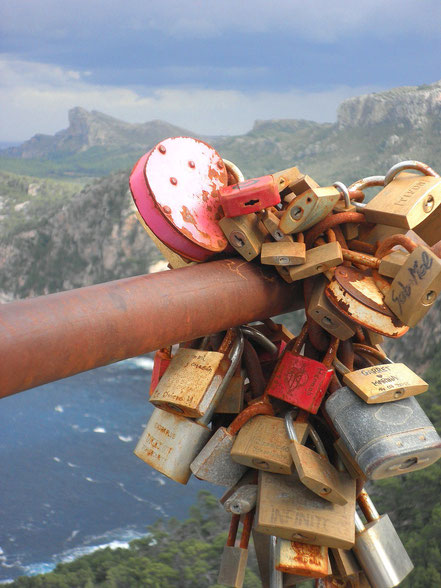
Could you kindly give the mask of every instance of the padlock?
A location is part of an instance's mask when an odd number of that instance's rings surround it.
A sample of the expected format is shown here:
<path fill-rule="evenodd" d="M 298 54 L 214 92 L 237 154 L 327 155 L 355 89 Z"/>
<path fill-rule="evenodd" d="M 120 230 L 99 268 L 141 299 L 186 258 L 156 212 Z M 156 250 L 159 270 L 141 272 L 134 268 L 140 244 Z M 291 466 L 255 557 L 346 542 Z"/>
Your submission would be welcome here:
<path fill-rule="evenodd" d="M 339 339 L 344 341 L 354 336 L 355 330 L 353 323 L 333 306 L 331 305 L 326 296 L 325 289 L 327 285 L 327 279 L 323 276 L 317 276 L 314 281 L 312 291 L 307 310 L 308 315 L 330 334 Z"/>
<path fill-rule="evenodd" d="M 340 266 L 335 269 L 333 277 L 326 288 L 325 293 L 330 303 L 349 319 L 362 326 L 386 336 L 394 338 L 401 337 L 408 331 L 408 327 L 401 322 L 384 302 L 384 298 L 369 270 L 364 271 L 351 267 Z"/>
<path fill-rule="evenodd" d="M 246 377 L 245 369 L 239 364 L 229 383 L 219 403 L 216 408 L 216 413 L 225 414 L 238 414 L 243 410 L 244 400 L 244 385 Z"/>
<path fill-rule="evenodd" d="M 227 586 L 235 588 L 242 588 L 244 580 L 248 556 L 248 547 L 252 526 L 254 515 L 254 510 L 244 515 L 243 528 L 239 546 L 235 546 L 240 515 L 232 515 L 231 523 L 226 545 L 223 552 L 220 567 L 218 578 L 218 583 Z"/>
<path fill-rule="evenodd" d="M 385 356 L 383 363 L 354 371 L 350 371 L 337 359 L 334 360 L 334 366 L 339 373 L 343 375 L 343 382 L 361 398 L 368 404 L 375 404 L 394 401 L 423 393 L 428 390 L 428 384 L 403 363 L 395 363 Z"/>
<path fill-rule="evenodd" d="M 331 242 L 306 250 L 305 262 L 301 265 L 287 267 L 285 266 L 276 266 L 277 270 L 284 279 L 289 283 L 322 273 L 329 269 L 339 265 L 343 262 L 343 256 L 341 247 L 338 242 Z"/>
<path fill-rule="evenodd" d="M 218 224 L 220 213 L 220 205 L 217 190 L 227 184 L 227 172 L 220 156 L 211 146 L 197 139 L 189 137 L 174 137 L 162 141 L 140 159 L 134 167 L 130 177 L 130 189 L 139 213 L 156 237 L 172 250 L 186 258 L 196 261 L 203 261 L 226 249 L 227 242 Z"/>
<path fill-rule="evenodd" d="M 296 242 L 291 238 L 285 239 L 273 242 L 267 242 L 263 243 L 261 251 L 261 263 L 263 264 L 281 266 L 290 266 L 303 264 L 306 260 L 306 251 L 305 244 L 301 242 Z"/>
<path fill-rule="evenodd" d="M 379 404 L 367 404 L 348 387 L 342 387 L 336 391 L 326 400 L 325 409 L 334 427 L 345 444 L 349 452 L 369 479 L 380 479 L 404 474 L 430 466 L 441 457 L 441 439 L 430 421 L 413 396 L 394 402 Z"/>
<path fill-rule="evenodd" d="M 333 186 L 328 187 L 321 187 L 309 189 L 292 200 L 288 205 L 281 217 L 279 227 L 286 234 L 294 233 L 308 229 L 323 219 L 332 212 L 333 208 L 340 198 L 340 193 L 338 189 Z"/>
<path fill-rule="evenodd" d="M 171 355 L 171 347 L 165 347 L 167 348 L 162 348 L 156 351 L 154 358 L 154 363 L 151 377 L 151 381 L 149 394 L 152 395 L 158 385 L 160 380 L 164 374 L 166 370 L 170 364 L 172 358 Z"/>
<path fill-rule="evenodd" d="M 301 349 L 307 337 L 307 325 L 305 324 L 296 340 L 287 345 L 283 354 L 275 369 L 266 389 L 267 394 L 314 414 L 316 414 L 319 408 L 334 371 L 330 368 L 338 347 L 338 340 L 333 338 L 322 363 L 299 355 Z"/>
<path fill-rule="evenodd" d="M 210 406 L 218 388 L 221 384 L 231 363 L 228 357 L 228 352 L 234 340 L 235 335 L 233 330 L 229 330 L 218 351 L 208 351 L 199 349 L 181 348 L 175 354 L 167 370 L 150 398 L 150 402 L 159 408 L 189 417 L 196 418 L 203 416 Z"/>
<path fill-rule="evenodd" d="M 246 467 L 232 460 L 230 454 L 236 435 L 242 426 L 250 419 L 259 414 L 273 414 L 273 409 L 268 401 L 261 401 L 249 406 L 240 413 L 227 428 L 223 427 L 219 427 L 209 441 L 195 457 L 191 465 L 191 470 L 196 477 L 221 486 L 230 486 L 234 484 L 242 477 L 246 470 Z"/>
<path fill-rule="evenodd" d="M 289 448 L 290 444 L 288 435 L 285 428 L 284 419 L 266 415 L 261 415 L 253 418 L 242 427 L 238 434 L 231 450 L 231 458 L 236 462 L 246 466 L 271 472 L 283 474 L 290 474 L 293 470 L 293 463 Z M 295 426 L 297 436 L 302 440 L 306 438 L 308 427 L 307 422 L 298 422 Z"/>
<path fill-rule="evenodd" d="M 225 217 L 229 218 L 236 217 L 260 211 L 270 206 L 274 206 L 280 202 L 280 197 L 278 188 L 273 176 L 268 175 L 262 177 L 250 179 L 228 186 L 224 186 L 219 189 L 219 200 L 224 212 Z"/>
<path fill-rule="evenodd" d="M 333 571 L 336 576 L 343 578 L 352 578 L 356 579 L 360 573 L 361 569 L 352 550 L 347 550 L 336 548 L 331 548 L 330 553 L 331 563 L 335 563 L 335 573 L 333 565 Z"/>
<path fill-rule="evenodd" d="M 388 254 L 383 257 L 380 261 L 379 265 L 378 270 L 380 274 L 385 276 L 394 278 L 405 263 L 409 257 L 409 253 L 399 250 L 395 250 Z"/>
<path fill-rule="evenodd" d="M 276 208 L 272 207 L 268 207 L 268 208 L 260 212 L 257 216 L 268 232 L 276 241 L 280 241 L 285 239 L 286 235 L 280 230 L 279 225 L 279 220 L 280 212 Z"/>
<path fill-rule="evenodd" d="M 357 501 L 367 521 L 365 526 L 357 512 L 355 515 L 356 533 L 354 551 L 373 588 L 392 588 L 398 585 L 413 569 L 413 565 L 388 515 L 380 515 L 364 489 L 359 496 Z"/>
<path fill-rule="evenodd" d="M 302 483 L 313 492 L 324 499 L 336 504 L 344 505 L 350 502 L 355 505 L 355 482 L 346 472 L 340 472 L 329 462 L 325 448 L 314 428 L 310 426 L 308 430 L 310 436 L 313 441 L 318 453 L 304 446 L 302 440 L 300 442 L 293 423 L 294 412 L 290 411 L 285 416 L 285 425 L 290 441 L 289 449 L 297 472 Z"/>
<path fill-rule="evenodd" d="M 287 574 L 294 574 L 311 578 L 326 577 L 330 572 L 328 553 L 328 548 L 320 545 L 312 545 L 295 541 L 290 541 L 283 539 L 278 539 L 277 544 L 276 569 Z"/>
<path fill-rule="evenodd" d="M 254 470 L 247 470 L 241 479 L 225 492 L 219 501 L 227 512 L 240 515 L 245 514 L 255 508 L 257 499 L 257 472 Z"/>
<path fill-rule="evenodd" d="M 335 440 L 333 445 L 336 452 L 338 456 L 343 463 L 346 470 L 349 474 L 354 480 L 367 480 L 366 475 L 357 462 L 342 439 L 338 438 L 339 439 Z"/>
<path fill-rule="evenodd" d="M 224 217 L 219 221 L 219 225 L 224 233 L 229 242 L 246 260 L 250 261 L 259 255 L 263 243 L 268 233 L 256 214 L 254 212 L 233 218 Z"/>
<path fill-rule="evenodd" d="M 293 184 L 305 176 L 299 171 L 297 167 L 293 167 L 277 172 L 273 173 L 272 175 L 277 186 L 280 193 L 288 187 Z"/>
<path fill-rule="evenodd" d="M 278 536 L 284 539 L 292 540 L 310 544 L 331 547 L 352 548 L 354 541 L 354 502 L 343 505 L 334 504 L 318 496 L 302 484 L 297 473 L 290 475 L 281 475 L 260 471 L 256 516 L 256 529 L 260 532 Z"/>
<path fill-rule="evenodd" d="M 417 166 L 405 165 L 420 162 L 402 162 L 393 166 L 385 176 L 384 187 L 362 210 L 368 222 L 385 224 L 406 229 L 413 229 L 418 235 L 418 226 L 431 216 L 439 216 L 441 199 L 441 178 L 437 175 L 429 175 L 401 174 L 400 172 L 407 169 L 418 169 L 424 173 L 424 168 Z M 428 244 L 432 245 L 438 241 L 438 235 L 435 240 Z"/>
<path fill-rule="evenodd" d="M 207 426 L 210 421 L 215 408 L 240 360 L 243 348 L 243 336 L 239 330 L 235 341 L 229 353 L 230 366 L 222 382 L 212 399 L 210 407 L 199 420 L 192 420 L 179 415 L 155 408 L 143 433 L 134 451 L 135 455 L 153 468 L 179 483 L 186 484 L 191 474 L 190 465 L 202 448 L 207 442 L 212 432 Z"/>
<path fill-rule="evenodd" d="M 258 532 L 253 525 L 252 534 L 253 543 L 257 561 L 262 588 L 270 588 L 271 575 L 271 571 L 274 570 L 281 576 L 282 574 L 275 569 L 276 546 L 274 546 L 274 553 L 272 558 L 271 555 L 271 536 Z M 277 588 L 283 588 L 282 586 Z"/>
<path fill-rule="evenodd" d="M 402 322 L 411 327 L 415 326 L 428 311 L 435 301 L 441 289 L 441 260 L 429 249 L 423 246 L 417 246 L 408 258 L 396 275 L 384 299 L 385 303 Z"/>

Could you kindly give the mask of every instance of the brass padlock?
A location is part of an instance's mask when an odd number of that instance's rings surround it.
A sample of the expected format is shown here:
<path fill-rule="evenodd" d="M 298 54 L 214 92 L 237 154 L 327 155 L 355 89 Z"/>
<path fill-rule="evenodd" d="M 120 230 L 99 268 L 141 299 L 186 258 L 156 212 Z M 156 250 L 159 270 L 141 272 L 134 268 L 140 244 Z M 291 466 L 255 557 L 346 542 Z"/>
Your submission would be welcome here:
<path fill-rule="evenodd" d="M 256 518 L 256 528 L 259 532 L 275 535 L 285 539 L 299 541 L 306 543 L 331 547 L 351 548 L 354 542 L 354 502 L 343 505 L 334 504 L 318 496 L 302 484 L 297 473 L 288 476 L 260 471 Z"/>
<path fill-rule="evenodd" d="M 419 162 L 402 162 L 392 167 L 386 175 L 384 182 L 385 186 L 362 210 L 368 222 L 385 224 L 406 229 L 412 229 L 418 234 L 418 226 L 432 216 L 439 217 L 441 200 L 441 178 L 437 175 L 430 175 L 400 174 L 401 171 L 408 169 L 418 169 L 425 173 L 424 165 Z M 427 233 L 428 242 L 431 246 L 438 241 L 439 234 L 437 230 L 433 235 Z"/>
<path fill-rule="evenodd" d="M 248 261 L 252 260 L 259 255 L 263 243 L 268 233 L 264 226 L 260 221 L 256 213 L 248 214 L 231 218 L 224 217 L 219 221 L 219 225 L 224 233 L 230 244 Z"/>
<path fill-rule="evenodd" d="M 287 187 L 296 182 L 305 176 L 299 171 L 297 167 L 292 167 L 278 172 L 273 173 L 272 175 L 278 188 L 279 192 L 281 192 L 287 188 Z"/>
<path fill-rule="evenodd" d="M 335 267 L 343 262 L 343 256 L 340 244 L 337 242 L 331 242 L 306 250 L 305 264 L 294 266 L 276 266 L 276 268 L 285 281 L 290 283 L 302 279 L 322 273 L 331 268 Z"/>
<path fill-rule="evenodd" d="M 378 270 L 380 274 L 385 276 L 394 278 L 405 263 L 409 257 L 409 253 L 400 250 L 396 250 L 384 256 L 381 260 L 379 265 Z"/>
<path fill-rule="evenodd" d="M 295 242 L 292 238 L 271 242 L 267 242 L 263 243 L 261 251 L 261 263 L 266 265 L 287 266 L 299 265 L 305 263 L 306 259 L 306 251 L 305 244 L 301 242 Z"/>
<path fill-rule="evenodd" d="M 289 448 L 290 444 L 288 435 L 285 428 L 284 419 L 267 415 L 261 415 L 253 418 L 241 428 L 231 450 L 231 458 L 236 462 L 254 468 L 281 474 L 290 474 L 293 470 L 293 463 Z M 308 426 L 307 421 L 295 424 L 296 434 L 302 441 L 307 435 Z"/>
<path fill-rule="evenodd" d="M 212 400 L 211 406 L 199 420 L 194 420 L 156 408 L 153 412 L 145 429 L 134 451 L 135 455 L 153 468 L 179 483 L 186 484 L 191 474 L 190 465 L 202 448 L 207 442 L 211 434 L 211 430 L 208 426 L 217 403 L 221 397 L 229 380 L 237 366 L 240 360 L 243 348 L 243 337 L 240 330 L 235 342 L 229 353 L 231 364 L 222 383 L 218 388 Z"/>
<path fill-rule="evenodd" d="M 277 542 L 276 569 L 287 574 L 297 574 L 301 576 L 314 578 L 325 577 L 330 574 L 330 570 L 328 552 L 328 548 L 323 546 L 306 544 L 296 541 L 290 541 L 280 538 Z"/>
<path fill-rule="evenodd" d="M 340 198 L 340 191 L 333 186 L 328 187 L 319 187 L 310 189 L 293 199 L 288 205 L 281 217 L 280 222 L 280 228 L 284 233 L 289 234 L 305 230 L 316 224 L 321 220 L 331 213 L 333 208 Z"/>
<path fill-rule="evenodd" d="M 268 208 L 256 214 L 266 229 L 273 238 L 277 241 L 283 240 L 286 236 L 283 232 L 279 227 L 279 218 L 280 212 L 274 207 L 268 207 Z"/>
<path fill-rule="evenodd" d="M 340 266 L 335 269 L 334 276 L 326 287 L 325 293 L 332 305 L 349 319 L 371 330 L 393 338 L 401 337 L 408 331 L 408 327 L 399 320 L 385 303 L 384 298 L 369 270 L 362 271 L 352 267 Z"/>
<path fill-rule="evenodd" d="M 228 353 L 234 341 L 235 336 L 234 331 L 230 329 L 225 337 L 218 351 L 210 351 L 186 348 L 180 348 L 171 360 L 170 364 L 150 398 L 150 402 L 159 408 L 189 417 L 196 418 L 203 416 L 210 406 L 218 388 L 222 383 L 231 363 L 228 357 Z"/>
<path fill-rule="evenodd" d="M 298 440 L 293 421 L 294 411 L 289 411 L 285 417 L 285 424 L 287 433 L 290 440 L 289 450 L 295 465 L 300 481 L 313 492 L 324 499 L 336 504 L 343 505 L 350 503 L 355 506 L 355 482 L 346 472 L 340 472 L 329 462 L 324 446 L 314 428 L 310 426 L 308 431 L 319 453 L 317 453 L 306 447 Z"/>
<path fill-rule="evenodd" d="M 330 551 L 331 563 L 335 563 L 335 572 L 333 567 L 334 575 L 344 578 L 357 578 L 361 570 L 359 565 L 352 550 L 348 550 L 333 548 Z"/>
<path fill-rule="evenodd" d="M 328 300 L 325 293 L 325 289 L 327 285 L 327 279 L 323 276 L 317 276 L 314 281 L 312 292 L 309 302 L 307 311 L 308 315 L 330 334 L 344 341 L 354 336 L 355 330 L 353 323 L 344 315 L 335 308 Z"/>
<path fill-rule="evenodd" d="M 218 583 L 227 586 L 235 588 L 242 588 L 244 580 L 248 556 L 248 547 L 251 531 L 254 515 L 254 510 L 245 515 L 243 523 L 243 528 L 239 546 L 235 546 L 240 515 L 232 515 L 229 533 L 226 545 L 223 552 L 220 567 L 218 578 Z"/>
<path fill-rule="evenodd" d="M 354 371 L 351 371 L 337 359 L 334 360 L 334 366 L 343 377 L 343 382 L 361 398 L 368 404 L 374 404 L 394 401 L 423 393 L 428 390 L 428 384 L 403 363 L 395 363 L 385 356 L 384 363 L 368 367 Z"/>
<path fill-rule="evenodd" d="M 216 413 L 225 414 L 238 414 L 243 410 L 244 402 L 244 387 L 246 376 L 246 372 L 242 366 L 239 364 L 229 383 L 221 399 L 216 408 Z"/>
<path fill-rule="evenodd" d="M 402 322 L 411 327 L 415 326 L 428 311 L 435 301 L 441 289 L 441 260 L 429 249 L 423 246 L 417 246 L 397 273 L 384 299 L 385 303 Z"/>
<path fill-rule="evenodd" d="M 413 569 L 413 565 L 388 515 L 380 516 L 366 491 L 362 490 L 357 500 L 359 506 L 368 521 L 365 526 L 357 513 L 355 513 L 356 534 L 354 551 L 371 584 L 376 587 L 392 588 L 398 585 Z"/>

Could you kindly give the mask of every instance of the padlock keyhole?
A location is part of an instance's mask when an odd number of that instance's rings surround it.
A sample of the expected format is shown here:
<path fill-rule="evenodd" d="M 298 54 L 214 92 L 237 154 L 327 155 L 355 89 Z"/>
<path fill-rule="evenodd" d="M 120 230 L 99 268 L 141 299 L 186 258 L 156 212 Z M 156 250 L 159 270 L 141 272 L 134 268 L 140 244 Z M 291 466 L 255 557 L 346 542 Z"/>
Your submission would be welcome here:
<path fill-rule="evenodd" d="M 250 200 L 243 205 L 246 206 L 251 206 L 260 202 L 259 201 L 258 199 L 253 199 L 255 200 Z"/>

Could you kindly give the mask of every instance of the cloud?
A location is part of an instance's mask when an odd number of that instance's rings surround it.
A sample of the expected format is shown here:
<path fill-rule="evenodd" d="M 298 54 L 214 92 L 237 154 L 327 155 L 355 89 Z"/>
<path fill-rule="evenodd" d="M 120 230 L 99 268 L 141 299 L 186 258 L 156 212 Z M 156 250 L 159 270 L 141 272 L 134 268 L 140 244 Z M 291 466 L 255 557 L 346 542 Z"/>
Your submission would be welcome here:
<path fill-rule="evenodd" d="M 127 88 L 89 83 L 87 72 L 68 70 L 55 65 L 27 62 L 9 57 L 0 58 L 0 127 L 2 131 L 1 141 L 22 141 L 37 133 L 52 134 L 66 127 L 67 111 L 76 105 L 90 110 L 97 110 L 129 122 L 144 122 L 154 119 L 162 119 L 200 134 L 239 134 L 249 131 L 255 119 L 284 118 L 305 118 L 323 122 L 334 120 L 337 106 L 345 98 L 381 88 L 338 86 L 327 90 L 308 92 L 282 86 L 266 91 L 245 92 L 236 90 L 222 90 L 193 87 Z"/>
<path fill-rule="evenodd" d="M 176 35 L 207 38 L 221 36 L 227 31 L 235 31 L 239 34 L 250 33 L 280 33 L 313 40 L 325 44 L 345 36 L 367 36 L 375 39 L 384 35 L 401 36 L 408 34 L 412 37 L 423 34 L 429 37 L 437 37 L 441 20 L 441 3 L 437 0 L 362 0 L 356 2 L 352 0 L 315 0 L 311 1 L 299 0 L 222 0 L 191 0 L 184 2 L 177 0 L 78 0 L 72 2 L 61 2 L 57 0 L 16 0 L 9 2 L 3 0 L 2 17 L 4 31 L 17 35 L 40 36 L 46 38 L 65 40 L 75 34 L 79 40 L 89 35 L 118 30 L 127 36 L 136 32 L 160 31 L 162 35 L 170 37 Z"/>

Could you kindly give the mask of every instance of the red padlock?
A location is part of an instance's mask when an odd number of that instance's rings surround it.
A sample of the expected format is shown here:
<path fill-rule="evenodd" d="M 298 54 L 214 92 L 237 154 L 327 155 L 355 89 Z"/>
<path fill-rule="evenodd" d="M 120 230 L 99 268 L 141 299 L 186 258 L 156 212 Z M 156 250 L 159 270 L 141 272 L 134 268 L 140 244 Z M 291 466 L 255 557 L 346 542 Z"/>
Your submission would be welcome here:
<path fill-rule="evenodd" d="M 328 387 L 334 370 L 330 368 L 338 347 L 339 340 L 333 337 L 322 363 L 299 354 L 307 337 L 307 324 L 305 323 L 298 337 L 286 346 L 285 351 L 276 367 L 266 390 L 267 394 L 314 414 L 316 414 Z"/>
<path fill-rule="evenodd" d="M 151 396 L 154 391 L 158 385 L 160 380 L 168 367 L 170 363 L 172 358 L 171 353 L 171 347 L 165 347 L 167 348 L 162 348 L 156 351 L 154 358 L 154 363 L 151 378 L 151 382 L 150 386 L 149 395 Z"/>
<path fill-rule="evenodd" d="M 219 200 L 224 212 L 225 217 L 229 218 L 251 213 L 261 211 L 270 206 L 274 206 L 280 202 L 280 196 L 277 185 L 274 179 L 271 175 L 261 177 L 247 180 L 233 185 L 221 187 L 219 190 Z"/>

